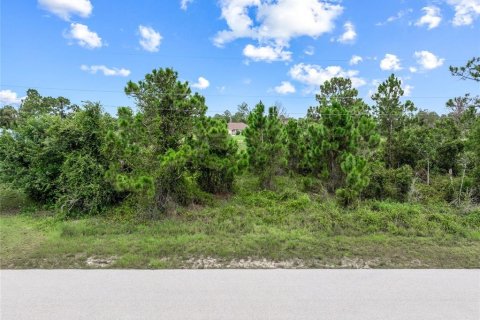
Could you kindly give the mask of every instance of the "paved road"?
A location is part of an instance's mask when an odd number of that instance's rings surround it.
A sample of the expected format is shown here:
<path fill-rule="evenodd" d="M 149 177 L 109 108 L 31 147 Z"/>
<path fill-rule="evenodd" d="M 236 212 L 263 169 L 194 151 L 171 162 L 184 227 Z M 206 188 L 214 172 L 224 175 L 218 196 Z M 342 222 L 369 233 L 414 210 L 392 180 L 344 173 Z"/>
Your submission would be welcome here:
<path fill-rule="evenodd" d="M 480 270 L 305 270 L 180 270 L 158 271 L 82 270 L 33 270 L 19 271 L 1 270 L 1 276 L 1 320 L 68 319 L 190 319 L 323 319 L 387 320 L 391 319 L 452 320 L 480 320 Z"/>

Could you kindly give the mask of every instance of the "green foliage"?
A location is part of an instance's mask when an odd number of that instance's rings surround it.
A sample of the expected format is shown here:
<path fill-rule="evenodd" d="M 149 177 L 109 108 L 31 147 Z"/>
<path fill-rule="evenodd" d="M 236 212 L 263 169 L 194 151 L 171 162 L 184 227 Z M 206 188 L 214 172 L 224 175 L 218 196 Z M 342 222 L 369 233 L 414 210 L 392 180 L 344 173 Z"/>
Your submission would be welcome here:
<path fill-rule="evenodd" d="M 58 146 L 52 143 L 52 136 L 56 134 L 55 130 L 60 124 L 60 118 L 56 116 L 46 115 L 24 119 L 21 125 L 18 125 L 14 131 L 6 131 L 1 134 L 0 139 L 0 164 L 1 168 L 0 172 L 2 180 L 13 184 L 16 188 L 23 189 L 33 200 L 45 203 L 53 203 L 56 199 L 55 195 L 57 190 L 56 180 L 60 174 L 60 169 L 64 159 L 62 149 Z"/>
<path fill-rule="evenodd" d="M 269 189 L 273 187 L 273 177 L 279 173 L 285 161 L 284 156 L 284 150 L 282 134 L 282 125 L 278 115 L 278 111 L 276 107 L 270 107 L 267 115 L 264 115 L 265 107 L 261 102 L 253 109 L 248 118 L 248 127 L 245 132 L 247 147 L 248 160 L 251 171 L 259 176 L 260 187 Z"/>
<path fill-rule="evenodd" d="M 101 165 L 99 161 L 90 154 L 78 152 L 68 154 L 61 168 L 61 173 L 58 179 L 58 198 L 57 203 L 61 210 L 69 215 L 82 214 L 96 214 L 103 211 L 107 205 L 113 202 L 115 195 L 110 184 L 104 180 L 105 167 Z"/>
<path fill-rule="evenodd" d="M 451 112 L 449 115 L 455 122 L 458 127 L 462 133 L 468 132 L 475 122 L 476 114 L 477 109 L 480 110 L 480 96 L 473 97 L 468 93 L 461 97 L 456 97 L 447 101 L 446 106 Z"/>
<path fill-rule="evenodd" d="M 24 208 L 31 203 L 27 195 L 21 190 L 14 188 L 10 185 L 0 184 L 0 212 L 16 212 Z"/>
<path fill-rule="evenodd" d="M 182 82 L 178 81 L 178 73 L 171 69 L 168 68 L 164 69 L 155 69 L 150 73 L 145 75 L 145 79 L 135 83 L 130 81 L 125 88 L 125 93 L 129 96 L 134 97 L 140 114 L 142 115 L 141 125 L 145 127 L 146 132 L 154 147 L 154 152 L 158 155 L 164 154 L 169 149 L 177 150 L 183 143 L 186 136 L 190 136 L 195 123 L 198 118 L 204 115 L 206 109 L 205 102 L 205 98 L 197 93 L 193 94 L 187 82 Z"/>
<path fill-rule="evenodd" d="M 238 171 L 238 146 L 235 140 L 229 134 L 226 125 L 224 121 L 204 117 L 199 124 L 193 142 L 192 141 L 194 154 L 193 158 L 195 169 L 198 174 L 197 181 L 201 189 L 210 193 L 219 193 L 232 192 L 234 181 L 235 176 Z"/>
<path fill-rule="evenodd" d="M 136 207 L 117 206 L 105 216 L 86 217 L 82 219 L 57 219 L 36 215 L 0 216 L 1 268 L 47 267 L 51 268 L 86 267 L 86 257 L 109 258 L 115 255 L 110 268 L 154 268 L 158 267 L 185 268 L 190 260 L 199 261 L 203 257 L 211 257 L 223 266 L 227 266 L 233 259 L 247 262 L 248 258 L 260 263 L 264 259 L 276 261 L 299 261 L 303 267 L 345 267 L 345 260 L 372 261 L 370 267 L 387 268 L 418 267 L 420 262 L 422 266 L 431 268 L 466 267 L 478 268 L 480 214 L 477 210 L 464 215 L 454 207 L 439 203 L 429 205 L 370 200 L 359 203 L 355 210 L 339 206 L 336 200 L 326 197 L 319 201 L 316 195 L 300 191 L 302 177 L 280 176 L 277 180 L 277 191 L 256 190 L 257 178 L 249 174 L 239 177 L 237 194 L 227 199 L 214 200 L 213 205 L 183 209 L 180 216 L 151 221 L 127 218 Z"/>
<path fill-rule="evenodd" d="M 408 165 L 413 168 L 419 168 L 428 170 L 428 165 L 432 166 L 435 156 L 435 144 L 439 141 L 436 141 L 433 133 L 433 129 L 427 126 L 413 124 L 406 127 L 397 134 L 395 138 L 395 142 L 392 151 L 399 166 Z"/>
<path fill-rule="evenodd" d="M 441 175 L 434 175 L 431 180 L 430 185 L 423 183 L 415 183 L 411 201 L 415 201 L 421 203 L 447 203 L 452 205 L 461 206 L 461 204 L 469 201 L 470 192 L 474 191 L 474 180 L 469 177 L 464 178 L 460 177 L 449 177 Z"/>
<path fill-rule="evenodd" d="M 284 138 L 285 137 L 287 164 L 288 169 L 292 172 L 296 173 L 300 173 L 301 169 L 302 169 L 306 151 L 305 141 L 303 135 L 303 128 L 301 128 L 298 121 L 293 119 L 290 119 L 284 128 L 285 132 Z"/>
<path fill-rule="evenodd" d="M 17 121 L 18 116 L 18 112 L 14 107 L 7 105 L 6 106 L 0 107 L 0 130 L 5 129 L 9 129 L 13 128 Z"/>
<path fill-rule="evenodd" d="M 320 115 L 320 122 L 311 124 L 309 128 L 309 145 L 308 162 L 313 173 L 322 177 L 326 180 L 326 185 L 329 192 L 337 194 L 341 202 L 345 204 L 350 204 L 358 197 L 360 192 L 368 185 L 368 174 L 369 168 L 367 163 L 371 150 L 378 145 L 379 139 L 373 119 L 366 114 L 358 113 L 359 109 L 355 108 L 347 108 L 335 101 L 331 104 L 326 104 L 319 107 Z"/>
<path fill-rule="evenodd" d="M 345 174 L 345 186 L 340 188 L 336 190 L 336 194 L 339 200 L 342 205 L 347 206 L 355 202 L 358 198 L 362 190 L 366 188 L 369 184 L 369 180 L 368 176 L 369 172 L 369 168 L 365 159 L 359 156 L 355 156 L 351 154 L 347 154 L 341 165 L 342 172 Z"/>
<path fill-rule="evenodd" d="M 48 110 L 48 101 L 53 100 L 42 97 L 29 91 L 30 95 L 25 101 L 21 108 L 21 119 L 11 132 L 6 131 L 0 137 L 0 163 L 2 179 L 25 191 L 29 197 L 36 201 L 47 204 L 55 205 L 65 210 L 67 214 L 80 213 L 99 213 L 111 202 L 113 195 L 112 188 L 104 180 L 104 172 L 107 165 L 106 158 L 102 152 L 103 142 L 103 137 L 111 121 L 110 117 L 104 114 L 98 104 L 87 103 L 84 107 L 68 115 L 50 114 L 51 110 L 61 110 L 55 105 L 49 111 L 41 112 L 37 110 Z M 32 96 L 41 104 L 36 108 Z"/>
<path fill-rule="evenodd" d="M 177 151 L 171 149 L 160 159 L 159 176 L 153 181 L 148 180 L 148 183 L 153 182 L 155 187 L 155 205 L 162 211 L 173 211 L 177 205 L 185 206 L 195 202 L 201 203 L 205 194 L 200 192 L 195 176 L 192 169 L 192 151 L 189 146 L 185 146 Z"/>
<path fill-rule="evenodd" d="M 369 177 L 370 182 L 369 187 L 362 192 L 363 197 L 383 200 L 388 199 L 403 202 L 407 200 L 413 180 L 413 171 L 410 166 L 406 165 L 396 169 L 388 169 L 381 163 L 374 163 L 371 171 Z"/>
<path fill-rule="evenodd" d="M 247 123 L 250 110 L 248 104 L 244 102 L 243 102 L 237 106 L 237 111 L 233 115 L 231 111 L 227 110 L 222 114 L 215 114 L 214 118 L 219 120 L 223 120 L 228 123 L 230 122 L 234 122 Z"/>
<path fill-rule="evenodd" d="M 450 72 L 451 72 L 453 76 L 457 76 L 461 78 L 463 80 L 472 80 L 478 82 L 480 82 L 480 57 L 475 57 L 469 60 L 468 60 L 465 66 L 458 67 L 450 66 Z"/>
<path fill-rule="evenodd" d="M 475 124 L 470 133 L 468 138 L 467 147 L 472 156 L 472 161 L 473 165 L 471 170 L 474 183 L 474 191 L 473 189 L 475 199 L 480 203 L 480 116 L 477 116 L 476 119 Z"/>
<path fill-rule="evenodd" d="M 137 83 L 129 82 L 125 90 L 127 94 L 135 97 L 139 111 L 136 115 L 130 108 L 119 108 L 116 129 L 107 134 L 107 149 L 110 155 L 110 168 L 107 175 L 117 189 L 135 194 L 138 198 L 139 204 L 152 213 L 172 211 L 177 207 L 199 202 L 204 202 L 209 198 L 204 192 L 216 193 L 231 192 L 237 168 L 237 145 L 229 135 L 224 122 L 205 117 L 205 99 L 197 94 L 192 94 L 188 84 L 177 80 L 178 74 L 170 69 L 158 69 L 145 76 L 145 79 Z"/>
<path fill-rule="evenodd" d="M 138 212 L 157 219 L 164 212 L 183 211 L 189 205 L 215 202 L 211 194 L 238 193 L 237 179 L 245 167 L 256 177 L 263 191 L 249 200 L 262 205 L 276 201 L 276 193 L 293 201 L 285 207 L 301 211 L 318 201 L 328 199 L 333 195 L 342 206 L 363 205 L 357 200 L 365 198 L 417 203 L 431 203 L 437 201 L 461 208 L 464 212 L 472 212 L 480 199 L 480 128 L 477 97 L 467 95 L 447 101 L 451 114 L 440 116 L 433 112 L 421 111 L 414 115 L 415 107 L 410 101 L 402 102 L 403 91 L 401 81 L 392 74 L 371 98 L 375 101 L 372 114 L 369 107 L 360 98 L 350 79 L 333 78 L 320 86 L 320 92 L 316 97 L 318 105 L 309 109 L 306 119 L 286 119 L 281 105 L 269 108 L 267 113 L 261 101 L 250 113 L 247 103 L 242 103 L 233 116 L 229 111 L 211 118 L 206 116 L 205 98 L 192 92 L 187 82 L 179 82 L 177 73 L 171 69 L 157 69 L 138 82 L 128 82 L 124 92 L 136 100 L 136 111 L 126 107 L 119 108 L 116 118 L 104 113 L 98 104 L 88 102 L 80 108 L 63 97 L 43 97 L 35 90 L 29 89 L 18 110 L 8 105 L 0 108 L 0 181 L 9 185 L 5 199 L 25 197 L 39 203 L 62 210 L 67 217 L 104 212 L 112 205 L 118 208 L 128 208 L 126 217 Z M 249 122 L 243 136 L 230 137 L 225 121 Z M 466 79 L 475 78 L 476 59 L 463 68 L 452 69 L 452 73 Z M 302 174 L 294 193 L 285 183 L 285 172 L 293 179 Z M 380 218 L 368 213 L 363 219 L 375 225 Z M 286 212 L 277 208 L 271 219 Z M 251 191 L 258 194 L 258 187 L 252 184 Z M 299 189 L 310 193 L 298 197 Z M 387 224 L 389 229 L 398 230 L 398 226 Z M 433 218 L 449 225 L 448 220 Z"/>
<path fill-rule="evenodd" d="M 79 107 L 77 105 L 71 104 L 69 100 L 63 97 L 54 98 L 52 97 L 44 97 L 39 94 L 37 90 L 33 89 L 27 90 L 27 95 L 24 100 L 23 100 L 19 109 L 19 115 L 21 119 L 24 119 L 37 116 L 49 114 L 59 116 L 63 118 L 67 116 L 71 112 L 79 111 Z"/>
<path fill-rule="evenodd" d="M 396 133 L 402 130 L 407 119 L 408 113 L 416 110 L 414 104 L 410 101 L 403 103 L 400 100 L 404 93 L 401 81 L 392 74 L 387 80 L 379 85 L 377 92 L 372 96 L 372 100 L 377 104 L 372 108 L 378 119 L 380 132 L 386 137 L 385 159 L 388 167 L 392 168 L 398 164 L 398 159 L 395 158 L 394 151 L 396 139 L 395 138 Z"/>
<path fill-rule="evenodd" d="M 368 108 L 359 97 L 358 99 L 358 90 L 354 88 L 350 78 L 335 77 L 330 80 L 325 81 L 320 87 L 320 93 L 315 96 L 319 106 L 309 108 L 307 114 L 307 118 L 313 120 L 319 120 L 321 116 L 321 107 L 333 103 L 333 101 L 337 101 L 347 108 L 355 108 L 359 113 L 364 111 Z"/>

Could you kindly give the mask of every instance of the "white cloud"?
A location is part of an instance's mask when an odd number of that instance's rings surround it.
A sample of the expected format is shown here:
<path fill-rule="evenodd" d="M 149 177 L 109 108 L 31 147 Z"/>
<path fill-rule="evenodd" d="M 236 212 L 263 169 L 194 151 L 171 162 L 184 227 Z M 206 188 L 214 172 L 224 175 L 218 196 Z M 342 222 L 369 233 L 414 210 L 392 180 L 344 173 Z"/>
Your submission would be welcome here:
<path fill-rule="evenodd" d="M 439 26 L 440 23 L 442 19 L 440 11 L 440 8 L 439 8 L 435 6 L 428 6 L 421 9 L 426 13 L 414 24 L 417 26 L 422 26 L 427 25 L 429 30 L 433 29 Z"/>
<path fill-rule="evenodd" d="M 140 35 L 141 38 L 139 42 L 142 48 L 147 51 L 152 52 L 157 52 L 161 43 L 162 38 L 161 34 L 153 29 L 153 28 L 141 25 L 138 28 Z"/>
<path fill-rule="evenodd" d="M 302 36 L 318 37 L 325 33 L 330 32 L 334 29 L 334 20 L 343 12 L 343 8 L 340 4 L 335 4 L 321 0 L 283 0 L 279 1 L 261 0 L 221 0 L 220 3 L 222 13 L 222 17 L 227 23 L 229 29 L 218 32 L 214 39 L 214 44 L 220 46 L 239 38 L 249 38 L 257 40 L 262 44 L 273 42 L 277 45 L 284 46 L 288 46 L 290 39 Z M 250 9 L 256 9 L 256 16 L 252 18 L 249 14 Z"/>
<path fill-rule="evenodd" d="M 20 104 L 23 98 L 18 97 L 17 93 L 12 91 L 8 89 L 4 90 L 0 90 L 0 104 L 9 105 L 11 105 Z"/>
<path fill-rule="evenodd" d="M 193 2 L 193 0 L 181 0 L 181 1 L 180 5 L 182 10 L 187 10 L 189 5 L 189 4 Z"/>
<path fill-rule="evenodd" d="M 350 22 L 346 22 L 344 25 L 344 32 L 337 40 L 338 42 L 345 43 L 350 43 L 354 42 L 357 36 L 356 29 L 355 31 L 355 26 Z"/>
<path fill-rule="evenodd" d="M 315 48 L 312 46 L 307 46 L 309 47 L 305 48 L 304 53 L 307 55 L 311 56 L 315 54 Z"/>
<path fill-rule="evenodd" d="M 296 91 L 295 87 L 289 82 L 287 81 L 282 81 L 280 85 L 274 88 L 275 92 L 279 93 L 280 94 L 286 94 L 295 93 Z"/>
<path fill-rule="evenodd" d="M 102 72 L 105 76 L 119 76 L 126 77 L 130 75 L 131 71 L 127 69 L 123 68 L 109 68 L 104 65 L 93 65 L 91 66 L 83 65 L 79 68 L 84 71 L 94 74 L 98 72 Z"/>
<path fill-rule="evenodd" d="M 386 54 L 384 58 L 384 59 L 381 60 L 380 67 L 383 70 L 390 70 L 397 71 L 402 69 L 401 65 L 400 60 L 396 55 L 390 54 Z"/>
<path fill-rule="evenodd" d="M 195 88 L 202 90 L 203 90 L 209 87 L 210 86 L 210 82 L 205 78 L 203 77 L 199 77 L 197 83 L 192 84 L 192 87 Z"/>
<path fill-rule="evenodd" d="M 88 26 L 78 23 L 71 23 L 69 31 L 65 35 L 66 38 L 76 40 L 77 44 L 83 47 L 90 49 L 99 48 L 103 46 L 101 37 L 99 37 L 97 33 L 89 30 Z"/>
<path fill-rule="evenodd" d="M 480 16 L 480 0 L 447 0 L 448 4 L 452 5 L 455 11 L 455 15 L 452 22 L 454 26 L 458 26 L 471 25 L 474 20 Z"/>
<path fill-rule="evenodd" d="M 410 97 L 412 92 L 414 88 L 413 86 L 409 85 L 404 85 L 403 87 L 404 93 L 404 97 Z"/>
<path fill-rule="evenodd" d="M 363 58 L 362 57 L 357 55 L 353 55 L 349 62 L 350 65 L 356 65 L 363 61 Z"/>
<path fill-rule="evenodd" d="M 407 10 L 402 10 L 398 12 L 395 16 L 390 16 L 386 21 L 382 22 L 376 23 L 376 26 L 383 26 L 387 24 L 403 18 L 405 16 L 413 12 L 413 9 L 405 9 Z"/>
<path fill-rule="evenodd" d="M 39 5 L 44 9 L 52 13 L 65 20 L 69 21 L 72 15 L 77 15 L 81 17 L 85 18 L 89 17 L 92 11 L 93 7 L 89 0 L 38 0 Z"/>
<path fill-rule="evenodd" d="M 325 82 L 335 77 L 340 77 L 347 78 L 351 79 L 353 86 L 358 87 L 365 85 L 366 81 L 358 76 L 359 71 L 353 70 L 344 70 L 339 66 L 330 66 L 323 68 L 318 65 L 313 65 L 301 63 L 295 65 L 289 70 L 289 74 L 291 78 L 295 80 L 305 84 L 311 88 L 317 87 L 321 85 Z"/>
<path fill-rule="evenodd" d="M 283 51 L 283 47 L 277 46 L 278 47 L 266 46 L 262 46 L 256 47 L 252 44 L 248 44 L 243 50 L 243 54 L 248 58 L 254 61 L 264 61 L 268 62 L 279 61 L 287 61 L 291 60 L 292 53 L 288 51 Z"/>
<path fill-rule="evenodd" d="M 412 73 L 414 73 L 418 72 L 418 69 L 415 67 L 409 67 L 409 71 Z"/>
<path fill-rule="evenodd" d="M 417 62 L 423 69 L 427 70 L 431 70 L 439 67 L 442 66 L 445 60 L 436 56 L 432 53 L 428 51 L 422 51 L 418 52 L 415 52 L 415 57 L 417 58 Z"/>

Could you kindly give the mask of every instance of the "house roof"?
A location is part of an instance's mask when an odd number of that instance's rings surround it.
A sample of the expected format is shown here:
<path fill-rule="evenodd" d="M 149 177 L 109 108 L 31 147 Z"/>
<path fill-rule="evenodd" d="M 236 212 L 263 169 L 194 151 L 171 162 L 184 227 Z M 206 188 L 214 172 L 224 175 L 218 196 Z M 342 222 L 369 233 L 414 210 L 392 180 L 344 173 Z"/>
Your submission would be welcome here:
<path fill-rule="evenodd" d="M 246 124 L 239 122 L 231 122 L 229 123 L 228 124 L 228 130 L 232 131 L 233 130 L 244 130 L 247 126 Z"/>

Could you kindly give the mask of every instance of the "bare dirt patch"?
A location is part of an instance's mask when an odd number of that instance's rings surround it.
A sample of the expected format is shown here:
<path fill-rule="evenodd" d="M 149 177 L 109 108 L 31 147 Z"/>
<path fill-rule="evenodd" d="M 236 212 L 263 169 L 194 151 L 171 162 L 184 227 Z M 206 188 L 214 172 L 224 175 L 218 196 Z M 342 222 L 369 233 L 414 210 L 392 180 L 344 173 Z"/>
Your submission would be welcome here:
<path fill-rule="evenodd" d="M 283 261 L 275 261 L 267 259 L 255 259 L 251 258 L 239 259 L 232 259 L 230 260 L 211 257 L 201 257 L 199 258 L 191 258 L 184 262 L 183 268 L 200 269 L 217 269 L 221 268 L 230 269 L 301 269 L 307 267 L 302 259 L 291 259 Z"/>
<path fill-rule="evenodd" d="M 94 257 L 88 257 L 86 261 L 86 265 L 89 267 L 94 268 L 107 268 L 111 266 L 115 263 L 118 258 L 119 257 L 113 256 L 111 257 L 106 258 Z"/>
<path fill-rule="evenodd" d="M 279 261 L 264 259 L 247 258 L 243 259 L 224 259 L 212 257 L 204 257 L 196 258 L 192 257 L 184 261 L 180 268 L 189 269 L 307 269 L 311 268 L 330 269 L 360 269 L 383 268 L 429 268 L 428 264 L 416 259 L 409 261 L 405 261 L 400 264 L 389 259 L 374 258 L 372 259 L 352 258 L 344 257 L 340 259 L 327 261 L 316 259 L 298 259 L 298 258 Z"/>

